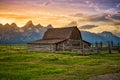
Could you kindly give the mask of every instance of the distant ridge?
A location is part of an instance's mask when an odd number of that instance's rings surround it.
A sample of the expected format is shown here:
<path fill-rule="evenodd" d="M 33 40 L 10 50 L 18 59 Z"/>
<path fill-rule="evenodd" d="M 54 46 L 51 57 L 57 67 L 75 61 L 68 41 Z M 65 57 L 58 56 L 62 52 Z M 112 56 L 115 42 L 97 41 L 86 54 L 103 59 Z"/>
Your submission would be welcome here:
<path fill-rule="evenodd" d="M 114 44 L 118 44 L 116 43 L 120 42 L 120 37 L 119 37 L 115 35 L 110 32 L 105 31 L 101 33 L 98 33 L 98 34 L 85 31 L 81 31 L 81 32 L 83 39 L 91 43 L 101 42 L 106 43 L 109 41 L 113 41 Z"/>
<path fill-rule="evenodd" d="M 4 25 L 0 24 L 0 44 L 25 44 L 32 41 L 41 39 L 43 36 L 45 31 L 50 28 L 54 28 L 53 27 L 50 23 L 48 26 L 43 26 L 40 24 L 34 25 L 32 21 L 31 20 L 27 22 L 24 26 L 20 28 L 21 27 L 18 27 L 16 23 L 8 24 L 8 23 Z M 99 33 L 97 34 L 85 31 L 81 31 L 82 37 L 85 41 L 87 41 L 91 43 L 101 42 L 101 41 L 105 43 L 108 41 L 112 41 L 116 44 L 120 41 L 120 37 L 119 37 L 115 35 L 110 32 L 105 31 L 101 33 Z"/>

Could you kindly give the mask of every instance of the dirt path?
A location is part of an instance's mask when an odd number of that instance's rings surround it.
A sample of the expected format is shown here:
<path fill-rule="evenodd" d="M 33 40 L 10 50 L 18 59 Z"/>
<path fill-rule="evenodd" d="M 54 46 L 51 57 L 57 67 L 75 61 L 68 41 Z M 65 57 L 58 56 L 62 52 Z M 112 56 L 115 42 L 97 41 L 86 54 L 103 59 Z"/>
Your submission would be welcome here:
<path fill-rule="evenodd" d="M 118 73 L 113 73 L 101 75 L 93 77 L 92 77 L 86 80 L 120 80 L 120 72 Z"/>

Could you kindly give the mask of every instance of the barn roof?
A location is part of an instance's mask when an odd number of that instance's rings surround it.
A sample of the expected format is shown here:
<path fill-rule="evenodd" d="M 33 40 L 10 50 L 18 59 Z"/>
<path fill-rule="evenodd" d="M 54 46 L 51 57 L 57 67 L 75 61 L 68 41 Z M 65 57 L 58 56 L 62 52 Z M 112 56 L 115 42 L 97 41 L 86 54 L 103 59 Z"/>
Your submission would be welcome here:
<path fill-rule="evenodd" d="M 91 43 L 84 40 L 81 40 L 84 42 L 91 45 Z"/>
<path fill-rule="evenodd" d="M 66 40 L 69 39 L 73 30 L 78 30 L 79 31 L 77 27 L 75 26 L 76 27 L 72 27 L 58 28 L 51 28 L 46 31 L 43 37 L 43 39 L 34 41 L 27 44 L 37 44 L 35 43 L 40 44 L 53 44 L 61 42 Z"/>
<path fill-rule="evenodd" d="M 53 44 L 61 42 L 67 40 L 65 39 L 55 39 L 53 40 L 38 40 L 31 42 L 30 43 L 31 44 Z M 28 44 L 29 44 L 29 43 L 28 43 Z"/>
<path fill-rule="evenodd" d="M 46 31 L 44 35 L 43 40 L 56 39 L 68 39 L 70 36 L 72 32 L 76 27 L 77 29 L 76 25 L 75 27 L 71 27 L 61 28 L 51 28 Z"/>

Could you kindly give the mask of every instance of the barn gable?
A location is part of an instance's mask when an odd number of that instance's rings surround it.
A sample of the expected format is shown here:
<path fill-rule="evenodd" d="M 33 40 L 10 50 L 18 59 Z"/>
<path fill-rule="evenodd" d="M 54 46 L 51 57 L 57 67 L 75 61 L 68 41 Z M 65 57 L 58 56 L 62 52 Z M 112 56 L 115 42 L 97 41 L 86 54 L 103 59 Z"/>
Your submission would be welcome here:
<path fill-rule="evenodd" d="M 70 39 L 78 40 L 82 40 L 81 32 L 79 31 L 77 27 L 73 27 L 73 31 L 72 29 L 70 36 Z"/>

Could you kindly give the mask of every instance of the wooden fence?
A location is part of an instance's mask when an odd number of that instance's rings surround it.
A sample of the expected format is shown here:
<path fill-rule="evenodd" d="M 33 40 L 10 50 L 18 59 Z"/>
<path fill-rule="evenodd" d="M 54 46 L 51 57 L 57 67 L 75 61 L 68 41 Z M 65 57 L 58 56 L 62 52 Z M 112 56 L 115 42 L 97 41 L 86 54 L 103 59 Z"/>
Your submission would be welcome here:
<path fill-rule="evenodd" d="M 103 42 L 96 42 L 96 43 L 91 45 L 91 49 L 94 50 L 96 50 L 96 53 L 100 53 L 102 51 L 108 51 L 109 54 L 112 54 L 112 51 L 118 51 L 119 54 L 120 52 L 120 42 L 119 42 L 116 44 L 113 43 L 113 41 L 109 41 L 103 44 Z"/>
<path fill-rule="evenodd" d="M 116 44 L 115 44 L 111 41 L 109 41 L 105 43 L 101 42 L 97 42 L 93 44 L 92 44 L 90 49 L 81 49 L 77 52 L 84 55 L 88 53 L 89 52 L 94 52 L 98 54 L 102 53 L 102 51 L 107 51 L 107 53 L 111 54 L 115 51 L 118 53 L 120 53 L 120 42 L 119 42 Z M 12 44 L 6 44 L 4 45 L 0 45 L 0 52 L 4 52 L 7 51 L 8 52 L 13 51 L 11 52 L 16 51 L 20 51 L 24 53 L 27 52 L 25 53 L 29 52 L 27 48 L 27 45 Z"/>

